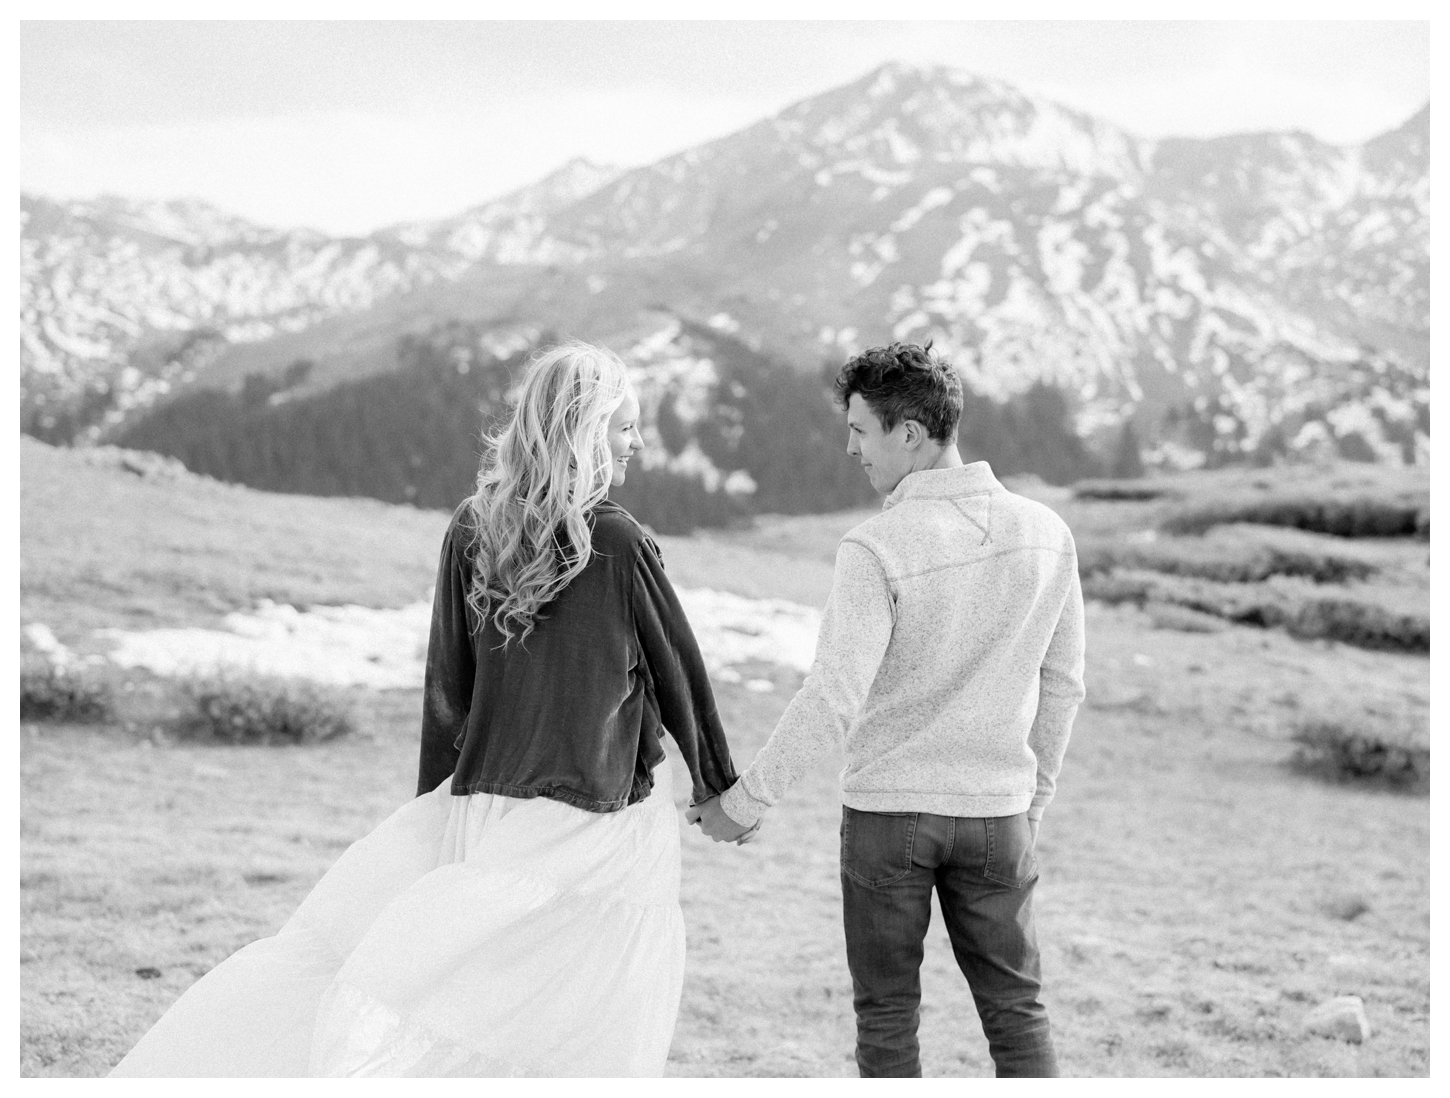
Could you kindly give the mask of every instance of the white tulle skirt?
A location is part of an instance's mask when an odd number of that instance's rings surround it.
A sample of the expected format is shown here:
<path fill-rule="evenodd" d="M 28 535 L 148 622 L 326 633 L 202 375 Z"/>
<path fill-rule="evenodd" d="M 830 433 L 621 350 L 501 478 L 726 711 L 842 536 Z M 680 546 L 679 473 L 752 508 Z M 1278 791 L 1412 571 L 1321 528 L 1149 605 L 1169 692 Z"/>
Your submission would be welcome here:
<path fill-rule="evenodd" d="M 484 794 L 452 798 L 447 783 L 405 805 L 342 855 L 277 934 L 242 948 L 189 988 L 110 1074 L 146 1077 L 450 1076 L 657 1076 L 663 1073 L 680 1001 L 686 940 L 679 904 L 679 830 L 667 762 L 658 767 L 651 796 L 617 813 L 595 814 L 544 798 L 520 799 Z"/>

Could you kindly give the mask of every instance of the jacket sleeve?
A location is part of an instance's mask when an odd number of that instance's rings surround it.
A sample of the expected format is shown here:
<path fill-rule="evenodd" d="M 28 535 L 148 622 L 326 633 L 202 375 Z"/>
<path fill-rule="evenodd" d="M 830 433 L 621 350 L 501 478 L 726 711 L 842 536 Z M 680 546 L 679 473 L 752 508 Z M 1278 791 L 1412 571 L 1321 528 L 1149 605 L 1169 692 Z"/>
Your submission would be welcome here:
<path fill-rule="evenodd" d="M 803 685 L 786 708 L 766 744 L 761 748 L 736 786 L 722 799 L 721 806 L 729 817 L 743 825 L 754 824 L 810 766 L 840 744 L 861 711 L 891 639 L 895 620 L 895 604 L 891 586 L 876 554 L 859 542 L 844 539 L 838 548 L 832 588 L 823 613 L 813 665 Z"/>
<path fill-rule="evenodd" d="M 1075 548 L 1069 539 L 1068 554 L 1069 585 L 1067 595 L 1040 669 L 1040 686 L 1037 712 L 1028 736 L 1028 745 L 1037 758 L 1036 791 L 1028 811 L 1029 818 L 1040 821 L 1055 792 L 1056 782 L 1078 708 L 1084 697 L 1085 638 L 1084 611 Z"/>
<path fill-rule="evenodd" d="M 417 796 L 431 791 L 453 773 L 461 753 L 457 742 L 464 730 L 471 703 L 475 674 L 475 663 L 466 597 L 472 571 L 466 556 L 458 552 L 455 536 L 457 517 L 445 536 L 438 566 L 426 662 Z"/>
<path fill-rule="evenodd" d="M 635 565 L 631 595 L 636 637 L 653 682 L 660 719 L 678 745 L 692 778 L 692 804 L 723 794 L 737 778 L 704 663 L 696 640 L 651 539 L 641 541 Z"/>

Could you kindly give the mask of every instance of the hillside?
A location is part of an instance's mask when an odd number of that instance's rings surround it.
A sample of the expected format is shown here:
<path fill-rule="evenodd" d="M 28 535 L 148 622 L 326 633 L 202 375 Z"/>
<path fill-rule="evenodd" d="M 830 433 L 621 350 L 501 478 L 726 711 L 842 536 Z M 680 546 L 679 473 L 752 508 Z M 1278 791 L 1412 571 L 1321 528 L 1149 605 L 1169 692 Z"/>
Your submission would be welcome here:
<path fill-rule="evenodd" d="M 536 235 L 543 218 L 614 176 L 614 171 L 577 159 L 534 184 L 464 212 L 447 222 L 401 226 L 362 238 L 333 239 L 311 230 L 280 231 L 259 226 L 194 200 L 140 202 L 109 196 L 92 201 L 54 201 L 38 195 L 21 195 L 21 340 L 22 422 L 36 436 L 65 441 L 155 403 L 179 384 L 210 374 L 226 350 L 309 328 L 332 316 L 358 314 L 383 301 L 434 282 L 458 279 L 484 254 L 512 255 Z"/>
<path fill-rule="evenodd" d="M 1130 417 L 1150 462 L 1172 465 L 1330 452 L 1367 460 L 1420 460 L 1428 437 L 1428 109 L 1359 147 L 1332 147 L 1300 133 L 1151 141 L 999 83 L 938 66 L 889 65 L 728 136 L 628 172 L 576 163 L 532 187 L 438 223 L 389 227 L 359 241 L 277 233 L 192 205 L 22 200 L 22 412 L 27 431 L 55 440 L 104 437 L 178 389 L 200 384 L 239 388 L 248 374 L 278 375 L 305 359 L 313 390 L 407 365 L 402 343 L 464 326 L 475 348 L 504 359 L 550 333 L 602 340 L 634 356 L 671 344 L 680 320 L 717 329 L 807 376 L 857 348 L 894 339 L 934 339 L 987 399 L 1005 399 L 1043 381 L 1064 388 L 1077 434 L 1104 456 Z"/>
<path fill-rule="evenodd" d="M 173 461 L 113 448 L 76 449 L 53 447 L 22 436 L 20 443 L 20 624 L 41 623 L 52 629 L 62 642 L 84 654 L 100 653 L 109 645 L 94 635 L 97 629 L 216 628 L 227 613 L 253 610 L 264 600 L 297 607 L 346 604 L 393 610 L 416 603 L 430 592 L 449 511 L 386 504 L 369 498 L 333 498 L 264 492 L 192 474 Z M 790 545 L 757 544 L 743 529 L 734 538 L 712 539 L 658 536 L 672 577 L 681 587 L 711 588 L 751 599 L 795 599 L 817 607 L 826 601 L 838 531 L 818 553 L 803 557 Z M 844 520 L 832 515 L 827 530 Z"/>
<path fill-rule="evenodd" d="M 527 360 L 521 351 L 500 359 L 481 348 L 478 327 L 456 324 L 425 337 L 406 337 L 399 346 L 401 368 L 322 388 L 309 386 L 311 367 L 301 361 L 281 379 L 249 374 L 240 392 L 196 388 L 115 433 L 118 445 L 170 454 L 196 472 L 273 491 L 357 495 L 444 509 L 473 489 L 484 427 L 496 425 L 507 413 L 506 400 Z M 857 462 L 845 453 L 843 417 L 830 392 L 831 374 L 795 371 L 718 329 L 672 317 L 659 338 L 631 349 L 632 374 L 640 397 L 645 450 L 627 482 L 612 494 L 643 521 L 668 534 L 727 524 L 752 514 L 826 512 L 868 503 L 874 498 Z M 988 460 L 1003 473 L 1031 473 L 1059 483 L 1105 470 L 1074 433 L 1069 407 L 1055 388 L 1040 385 L 1000 403 L 969 392 L 961 427 L 964 454 Z"/>
<path fill-rule="evenodd" d="M 1430 661 L 1422 652 L 1375 651 L 1149 602 L 1088 603 L 1087 694 L 1037 846 L 1042 875 L 1035 903 L 1049 1006 L 1065 1074 L 1081 1077 L 1406 1077 L 1430 1072 L 1431 829 L 1428 798 L 1347 781 L 1326 783 L 1289 766 L 1302 723 L 1423 738 L 1429 733 Z M 243 944 L 276 931 L 338 855 L 414 794 L 420 690 L 351 690 L 359 733 L 311 746 L 236 747 L 177 739 L 169 729 L 177 682 L 142 670 L 85 664 L 117 683 L 120 710 L 96 726 L 22 721 L 19 730 L 19 1071 L 22 1076 L 102 1076 L 191 982 Z M 152 455 L 56 448 L 21 438 L 21 626 L 46 624 L 83 658 L 107 652 L 106 625 L 144 635 L 164 627 L 219 628 L 224 613 L 256 610 L 262 598 L 316 610 L 349 602 L 381 611 L 415 604 L 429 587 L 446 514 L 366 500 L 275 495 L 200 478 Z M 840 757 L 817 762 L 770 813 L 758 841 L 745 848 L 714 844 L 683 827 L 681 901 L 689 938 L 686 984 L 666 1074 L 679 1077 L 849 1077 L 854 1029 L 839 898 Z M 1124 566 L 1216 571 L 1263 564 L 1301 570 L 1306 560 L 1382 568 L 1428 609 L 1428 546 L 1423 537 L 1355 539 L 1232 525 L 1200 538 L 1154 534 L 1180 508 L 1297 498 L 1427 504 L 1429 473 L 1363 466 L 1188 474 L 1136 485 L 1152 498 L 1119 499 L 1017 482 L 1066 516 L 1082 551 Z M 667 570 L 677 585 L 821 607 L 838 538 L 868 511 L 774 517 L 702 536 L 661 538 Z M 990 1076 L 991 1060 L 939 919 L 926 939 L 921 1034 L 927 1076 Z M 714 674 L 715 695 L 737 765 L 749 764 L 802 680 L 799 666 L 758 661 L 741 675 Z M 1316 1007 L 1347 993 L 1361 997 L 1372 1031 L 1362 1044 L 1309 1034 L 1304 1025 Z M 1310 584 L 1305 591 L 1373 590 L 1374 577 Z M 684 763 L 671 751 L 680 813 L 685 807 Z"/>
<path fill-rule="evenodd" d="M 371 606 L 402 606 L 420 597 L 431 586 L 448 514 L 389 506 L 370 499 L 322 499 L 265 493 L 196 476 L 171 463 L 104 449 L 74 451 L 20 438 L 20 583 L 22 624 L 39 620 L 68 644 L 94 648 L 90 633 L 100 627 L 144 628 L 171 625 L 215 625 L 227 611 L 253 608 L 262 598 L 295 605 L 350 602 Z"/>

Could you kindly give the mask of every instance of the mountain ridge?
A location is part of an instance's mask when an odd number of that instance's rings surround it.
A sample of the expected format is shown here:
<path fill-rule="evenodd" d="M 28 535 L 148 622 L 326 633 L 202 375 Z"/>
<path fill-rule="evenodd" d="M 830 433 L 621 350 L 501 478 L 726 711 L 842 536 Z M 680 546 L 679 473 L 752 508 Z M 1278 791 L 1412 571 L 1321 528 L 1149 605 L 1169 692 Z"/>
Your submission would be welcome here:
<path fill-rule="evenodd" d="M 536 183 L 448 218 L 390 226 L 358 239 L 276 235 L 253 225 L 245 248 L 219 254 L 215 233 L 228 215 L 196 211 L 200 225 L 157 257 L 143 254 L 142 216 L 22 198 L 22 405 L 33 433 L 98 438 L 189 383 L 232 383 L 309 358 L 317 386 L 397 366 L 396 339 L 458 320 L 486 322 L 484 336 L 505 357 L 547 330 L 631 346 L 656 334 L 665 313 L 715 323 L 801 369 L 889 339 L 935 339 L 979 391 L 1001 399 L 1045 378 L 1073 392 L 1085 437 L 1103 436 L 1130 417 L 1163 444 L 1168 414 L 1232 418 L 1208 454 L 1249 453 L 1274 429 L 1291 434 L 1348 400 L 1380 456 L 1406 452 L 1402 431 L 1428 397 L 1428 104 L 1397 127 L 1358 145 L 1333 146 L 1302 133 L 1149 139 L 993 80 L 939 66 L 889 64 L 713 141 L 628 171 L 575 160 Z M 106 295 L 108 285 L 152 294 L 141 307 Z M 1393 378 L 1388 390 L 1355 395 L 1375 369 Z M 1193 460 L 1182 440 L 1153 453 L 1159 460 Z M 54 410 L 81 407 L 68 421 Z"/>

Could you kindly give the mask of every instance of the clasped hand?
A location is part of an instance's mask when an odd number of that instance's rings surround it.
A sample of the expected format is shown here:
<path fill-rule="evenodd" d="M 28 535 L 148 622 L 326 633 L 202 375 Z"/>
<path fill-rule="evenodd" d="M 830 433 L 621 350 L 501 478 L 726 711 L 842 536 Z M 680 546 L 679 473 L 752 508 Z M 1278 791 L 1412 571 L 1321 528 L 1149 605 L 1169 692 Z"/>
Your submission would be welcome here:
<path fill-rule="evenodd" d="M 717 796 L 688 807 L 685 815 L 688 823 L 699 825 L 704 833 L 716 842 L 734 842 L 738 845 L 743 845 L 755 839 L 760 827 L 760 820 L 750 826 L 744 826 L 737 823 L 726 814 Z"/>

